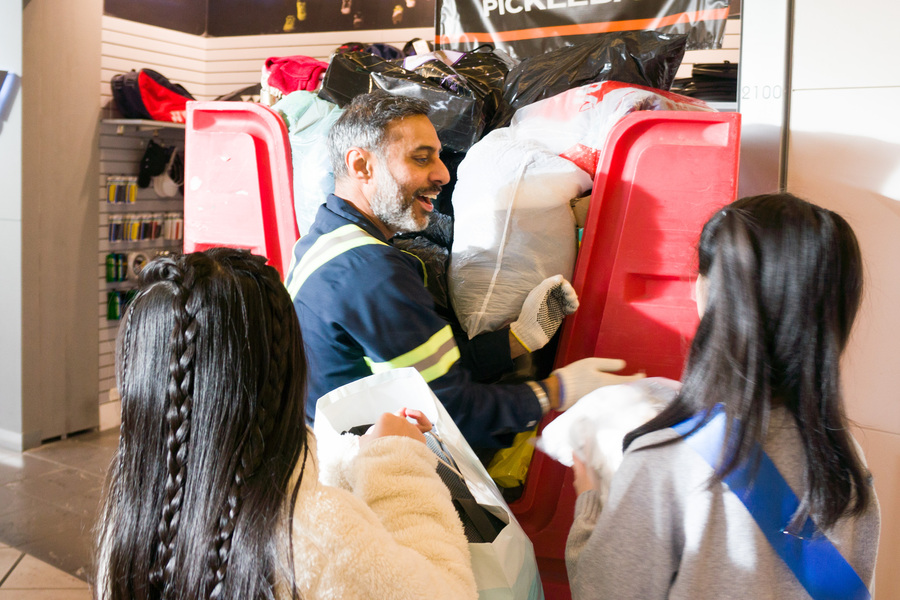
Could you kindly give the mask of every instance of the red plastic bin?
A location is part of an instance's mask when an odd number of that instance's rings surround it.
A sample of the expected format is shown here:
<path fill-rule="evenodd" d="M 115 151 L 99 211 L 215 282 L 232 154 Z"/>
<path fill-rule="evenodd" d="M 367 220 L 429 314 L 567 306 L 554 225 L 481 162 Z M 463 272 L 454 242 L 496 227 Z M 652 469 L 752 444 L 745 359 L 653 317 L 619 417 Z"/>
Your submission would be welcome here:
<path fill-rule="evenodd" d="M 566 318 L 556 357 L 556 367 L 590 356 L 622 358 L 628 363 L 627 373 L 642 371 L 649 375 L 678 379 L 698 321 L 697 309 L 691 293 L 696 267 L 696 246 L 702 225 L 714 211 L 734 200 L 737 194 L 740 118 L 738 113 L 643 111 L 627 115 L 610 131 L 594 183 L 588 216 L 572 282 L 581 302 L 578 312 Z M 546 597 L 550 600 L 570 598 L 564 559 L 565 542 L 573 518 L 575 497 L 571 470 L 536 451 L 529 471 L 522 497 L 510 506 L 534 545 Z M 550 414 L 541 426 L 556 417 Z"/>
<path fill-rule="evenodd" d="M 188 102 L 185 148 L 185 195 L 184 252 L 192 252 L 220 246 L 243 248 L 267 257 L 284 279 L 291 261 L 293 245 L 299 237 L 293 205 L 292 168 L 288 131 L 283 121 L 274 111 L 263 105 L 247 102 Z"/>

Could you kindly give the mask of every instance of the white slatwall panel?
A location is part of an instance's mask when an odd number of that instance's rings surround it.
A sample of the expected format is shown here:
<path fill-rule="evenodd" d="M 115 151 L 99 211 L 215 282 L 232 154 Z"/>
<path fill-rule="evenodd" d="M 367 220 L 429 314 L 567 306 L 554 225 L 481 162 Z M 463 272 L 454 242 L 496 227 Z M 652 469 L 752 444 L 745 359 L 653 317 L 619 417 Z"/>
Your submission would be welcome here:
<path fill-rule="evenodd" d="M 143 68 L 149 68 L 159 72 L 196 95 L 205 85 L 205 39 L 201 37 L 111 17 L 104 16 L 102 21 L 101 50 L 100 98 L 104 117 L 120 117 L 111 107 L 110 81 L 113 75 Z"/>
<path fill-rule="evenodd" d="M 727 19 L 722 48 L 717 50 L 695 50 L 686 52 L 681 65 L 676 74 L 676 78 L 686 78 L 691 76 L 691 71 L 694 64 L 703 63 L 722 63 L 726 61 L 737 64 L 740 57 L 740 41 L 741 23 L 739 19 Z"/>
<path fill-rule="evenodd" d="M 401 48 L 408 41 L 417 37 L 427 39 L 433 37 L 433 28 L 416 28 L 362 31 L 263 35 L 208 38 L 173 31 L 107 16 L 103 16 L 101 72 L 101 105 L 107 107 L 111 98 L 109 82 L 113 75 L 144 67 L 158 71 L 174 82 L 182 85 L 199 100 L 209 100 L 259 82 L 262 67 L 266 59 L 273 56 L 304 55 L 326 61 L 335 49 L 342 44 L 351 41 L 366 43 L 388 43 Z M 119 116 L 108 110 L 104 116 Z"/>
<path fill-rule="evenodd" d="M 305 55 L 327 62 L 334 50 L 342 44 L 352 41 L 368 44 L 373 43 L 387 43 L 401 48 L 412 38 L 431 39 L 434 34 L 433 28 L 408 28 L 410 29 L 291 34 L 206 38 L 207 84 L 203 93 L 208 100 L 252 84 L 259 82 L 262 66 L 267 58 L 274 56 Z"/>

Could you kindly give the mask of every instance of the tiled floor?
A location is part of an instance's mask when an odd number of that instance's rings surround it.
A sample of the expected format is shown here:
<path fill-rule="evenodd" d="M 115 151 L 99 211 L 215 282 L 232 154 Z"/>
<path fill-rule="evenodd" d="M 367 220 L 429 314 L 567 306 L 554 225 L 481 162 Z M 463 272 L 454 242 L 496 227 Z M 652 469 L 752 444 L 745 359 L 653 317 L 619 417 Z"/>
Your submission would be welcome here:
<path fill-rule="evenodd" d="M 87 582 L 91 561 L 91 531 L 95 521 L 104 475 L 118 443 L 118 430 L 77 435 L 20 454 L 0 449 L 0 600 L 38 600 L 42 599 L 79 600 L 91 598 Z"/>

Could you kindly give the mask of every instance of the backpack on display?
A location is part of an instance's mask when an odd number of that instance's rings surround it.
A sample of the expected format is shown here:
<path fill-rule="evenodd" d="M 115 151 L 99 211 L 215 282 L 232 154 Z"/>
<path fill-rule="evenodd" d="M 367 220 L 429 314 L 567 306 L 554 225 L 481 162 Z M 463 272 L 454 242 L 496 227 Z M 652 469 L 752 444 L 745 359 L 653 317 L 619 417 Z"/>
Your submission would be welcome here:
<path fill-rule="evenodd" d="M 186 102 L 195 99 L 183 86 L 172 82 L 159 73 L 150 69 L 142 69 L 138 71 L 133 70 L 127 73 L 114 75 L 111 79 L 111 89 L 115 105 L 125 118 L 146 119 L 181 123 L 185 122 Z"/>

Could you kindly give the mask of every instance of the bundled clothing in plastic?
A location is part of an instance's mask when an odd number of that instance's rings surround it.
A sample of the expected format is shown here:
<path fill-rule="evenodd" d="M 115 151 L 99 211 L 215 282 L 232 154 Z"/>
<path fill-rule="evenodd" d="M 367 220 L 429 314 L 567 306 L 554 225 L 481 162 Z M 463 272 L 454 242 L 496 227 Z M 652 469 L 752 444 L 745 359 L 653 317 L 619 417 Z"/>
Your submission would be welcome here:
<path fill-rule="evenodd" d="M 571 280 L 576 252 L 575 223 L 569 202 L 591 187 L 591 177 L 569 161 L 555 155 L 537 142 L 516 139 L 509 127 L 493 131 L 472 147 L 460 165 L 453 197 L 455 224 L 449 276 L 451 301 L 461 326 L 470 338 L 482 333 L 498 330 L 516 319 L 528 293 L 546 278 L 558 274 Z"/>
<path fill-rule="evenodd" d="M 334 191 L 334 178 L 327 148 L 327 138 L 332 125 L 344 111 L 332 103 L 318 98 L 314 93 L 306 91 L 296 91 L 286 96 L 271 108 L 281 114 L 287 125 L 292 156 L 295 217 L 300 235 L 306 235 L 314 220 L 319 206 L 324 202 L 324 198 Z"/>
<path fill-rule="evenodd" d="M 509 126 L 495 130 L 471 147 L 459 167 L 452 201 L 455 219 L 454 239 L 451 253 L 448 288 L 457 318 L 469 336 L 499 329 L 515 319 L 527 293 L 543 280 L 558 273 L 570 279 L 574 270 L 577 244 L 575 221 L 569 202 L 590 190 L 608 133 L 627 114 L 641 110 L 713 110 L 704 102 L 667 92 L 610 81 L 578 87 L 520 109 Z"/>
<path fill-rule="evenodd" d="M 482 136 L 487 125 L 492 123 L 495 115 L 503 104 L 502 87 L 509 65 L 500 57 L 484 52 L 419 55 L 405 59 L 408 68 L 396 61 L 386 60 L 367 52 L 350 52 L 333 56 L 318 96 L 343 107 L 350 103 L 356 96 L 380 89 L 395 95 L 416 98 L 426 101 L 430 105 L 429 117 L 445 149 L 465 152 Z"/>

